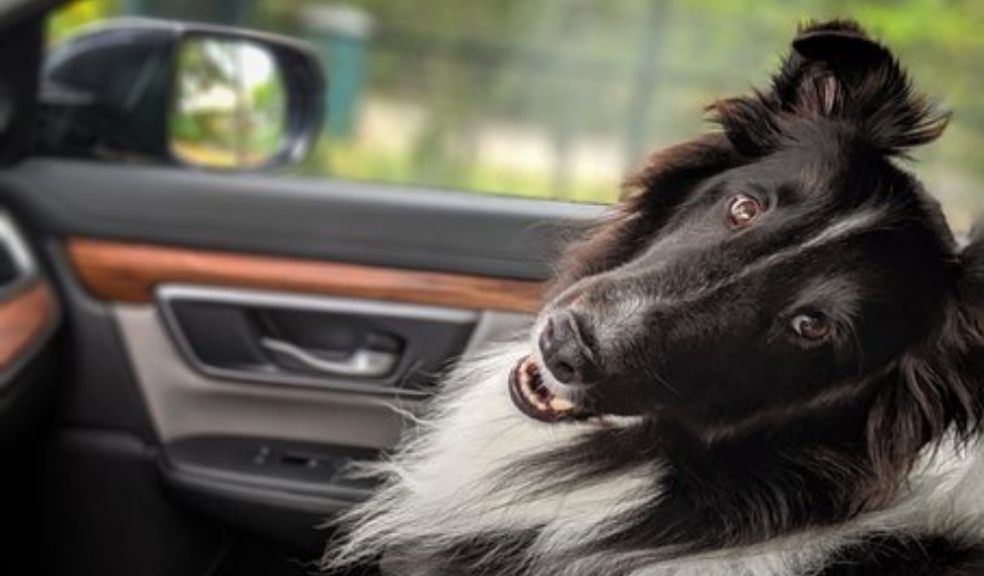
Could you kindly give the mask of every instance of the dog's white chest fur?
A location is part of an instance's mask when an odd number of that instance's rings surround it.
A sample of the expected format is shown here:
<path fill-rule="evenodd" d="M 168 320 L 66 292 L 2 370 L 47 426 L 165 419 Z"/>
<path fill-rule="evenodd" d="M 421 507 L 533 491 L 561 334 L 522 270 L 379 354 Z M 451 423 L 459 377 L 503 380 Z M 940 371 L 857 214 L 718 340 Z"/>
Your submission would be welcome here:
<path fill-rule="evenodd" d="M 405 546 L 416 554 L 437 551 L 473 537 L 532 529 L 539 533 L 532 547 L 523 551 L 491 548 L 488 554 L 521 555 L 517 561 L 535 575 L 584 575 L 606 573 L 605 567 L 630 564 L 644 556 L 658 556 L 659 550 L 585 556 L 564 553 L 604 535 L 620 516 L 650 502 L 659 492 L 660 466 L 656 463 L 636 467 L 591 484 L 574 484 L 566 491 L 537 491 L 536 480 L 511 467 L 516 462 L 576 441 L 592 424 L 545 425 L 521 414 L 511 402 L 505 377 L 528 348 L 527 343 L 516 343 L 493 351 L 460 367 L 448 381 L 448 392 L 436 416 L 419 424 L 415 437 L 393 462 L 384 465 L 383 472 L 390 480 L 383 492 L 351 514 L 355 528 L 328 561 L 341 565 Z M 907 493 L 890 509 L 861 516 L 850 523 L 833 528 L 799 533 L 748 548 L 727 550 L 676 559 L 647 561 L 631 574 L 638 576 L 790 575 L 812 573 L 835 550 L 869 534 L 895 530 L 931 532 L 978 529 L 984 524 L 984 466 L 978 447 L 958 448 L 948 438 L 935 450 L 928 450 L 911 476 Z"/>
<path fill-rule="evenodd" d="M 356 559 L 395 542 L 424 542 L 436 549 L 470 535 L 536 528 L 540 534 L 535 548 L 548 555 L 600 535 L 599 530 L 607 520 L 641 504 L 650 494 L 659 470 L 652 466 L 640 467 L 620 475 L 617 479 L 586 485 L 564 492 L 548 491 L 534 494 L 536 486 L 509 466 L 513 463 L 572 442 L 585 432 L 585 424 L 552 425 L 534 421 L 519 412 L 510 399 L 505 377 L 528 348 L 524 342 L 499 348 L 459 368 L 447 384 L 449 391 L 435 419 L 420 423 L 417 437 L 383 470 L 393 481 L 382 493 L 352 515 L 359 519 L 358 526 L 341 552 L 342 559 Z"/>

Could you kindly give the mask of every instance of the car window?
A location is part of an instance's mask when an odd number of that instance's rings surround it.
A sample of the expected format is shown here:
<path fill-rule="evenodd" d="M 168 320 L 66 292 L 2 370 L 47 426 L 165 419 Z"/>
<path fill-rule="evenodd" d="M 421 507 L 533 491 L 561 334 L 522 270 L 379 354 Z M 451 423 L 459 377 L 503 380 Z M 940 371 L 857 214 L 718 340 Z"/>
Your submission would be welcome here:
<path fill-rule="evenodd" d="M 330 80 L 327 121 L 320 143 L 298 172 L 310 175 L 604 204 L 619 198 L 619 181 L 652 150 L 708 129 L 702 109 L 717 97 L 743 92 L 766 81 L 796 24 L 808 17 L 853 16 L 894 48 L 923 90 L 939 97 L 956 113 L 948 131 L 939 143 L 919 151 L 914 168 L 943 202 L 956 228 L 966 227 L 969 215 L 984 209 L 984 101 L 979 98 L 984 82 L 984 13 L 974 1 L 907 0 L 889 5 L 877 0 L 763 0 L 750 11 L 745 4 L 721 0 L 675 1 L 516 0 L 460 1 L 348 0 L 342 4 L 310 0 L 83 0 L 66 6 L 50 20 L 50 42 L 57 42 L 87 23 L 115 16 L 132 15 L 206 21 L 264 29 L 306 39 L 319 51 Z"/>

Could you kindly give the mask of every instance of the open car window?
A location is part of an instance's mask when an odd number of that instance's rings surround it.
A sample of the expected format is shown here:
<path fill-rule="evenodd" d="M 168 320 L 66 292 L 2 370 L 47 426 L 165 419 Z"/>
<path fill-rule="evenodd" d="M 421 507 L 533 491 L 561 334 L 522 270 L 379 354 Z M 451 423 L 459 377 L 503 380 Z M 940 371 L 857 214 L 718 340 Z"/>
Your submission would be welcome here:
<path fill-rule="evenodd" d="M 563 200 L 610 203 L 618 198 L 620 180 L 643 160 L 646 151 L 687 138 L 701 129 L 700 109 L 722 94 L 736 94 L 766 79 L 795 23 L 808 15 L 820 19 L 847 10 L 847 2 L 768 0 L 750 10 L 730 2 L 536 2 L 497 0 L 487 2 L 354 0 L 342 4 L 312 0 L 220 2 L 160 0 L 85 0 L 69 4 L 51 20 L 50 41 L 57 42 L 89 22 L 124 15 L 194 20 L 258 28 L 307 40 L 317 48 L 331 81 L 326 127 L 315 152 L 298 171 L 309 176 L 342 178 Z M 979 97 L 984 66 L 983 13 L 971 2 L 938 10 L 936 2 L 909 1 L 902 9 L 889 9 L 876 0 L 849 3 L 867 29 L 895 47 L 917 81 L 956 112 L 945 139 L 919 155 L 915 169 L 944 204 L 958 229 L 968 226 L 967 217 L 984 203 L 978 193 L 984 177 L 984 103 Z"/>

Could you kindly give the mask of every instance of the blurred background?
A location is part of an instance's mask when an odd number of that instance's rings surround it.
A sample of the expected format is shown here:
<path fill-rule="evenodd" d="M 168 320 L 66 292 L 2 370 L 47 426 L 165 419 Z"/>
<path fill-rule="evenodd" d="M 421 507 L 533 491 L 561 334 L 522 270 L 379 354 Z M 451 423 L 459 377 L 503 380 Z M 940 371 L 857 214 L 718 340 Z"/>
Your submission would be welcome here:
<path fill-rule="evenodd" d="M 716 97 L 741 93 L 767 82 L 801 20 L 853 16 L 896 51 L 921 90 L 941 100 L 956 116 L 940 142 L 916 151 L 913 168 L 943 203 L 954 226 L 963 229 L 984 207 L 984 73 L 984 6 L 977 0 L 760 0 L 753 4 L 720 0 L 544 0 L 428 1 L 350 0 L 343 3 L 313 0 L 85 0 L 67 5 L 50 22 L 49 41 L 54 45 L 88 24 L 115 16 L 149 16 L 227 24 L 277 32 L 306 40 L 318 49 L 330 81 L 328 118 L 319 144 L 307 162 L 291 170 L 309 176 L 367 180 L 407 186 L 437 186 L 469 192 L 502 194 L 604 204 L 619 198 L 619 182 L 649 151 L 708 130 L 702 109 Z M 191 154 L 196 141 L 209 139 L 208 122 L 175 119 Z M 251 90 L 266 99 L 282 98 L 257 74 Z M 187 110 L 208 108 L 207 97 L 188 97 Z M 186 54 L 192 67 L 197 54 Z"/>

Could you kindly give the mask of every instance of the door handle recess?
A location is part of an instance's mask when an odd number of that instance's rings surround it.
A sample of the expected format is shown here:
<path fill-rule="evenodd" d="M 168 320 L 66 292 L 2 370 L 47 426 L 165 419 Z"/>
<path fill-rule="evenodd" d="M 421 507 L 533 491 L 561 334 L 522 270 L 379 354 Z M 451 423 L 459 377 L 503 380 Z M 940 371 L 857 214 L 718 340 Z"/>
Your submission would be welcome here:
<path fill-rule="evenodd" d="M 393 352 L 379 351 L 362 348 L 355 350 L 348 358 L 341 360 L 331 360 L 319 357 L 298 346 L 291 343 L 273 338 L 265 337 L 260 339 L 260 345 L 269 352 L 286 356 L 308 369 L 325 375 L 367 378 L 379 378 L 387 375 L 394 369 L 399 359 L 399 354 Z"/>

